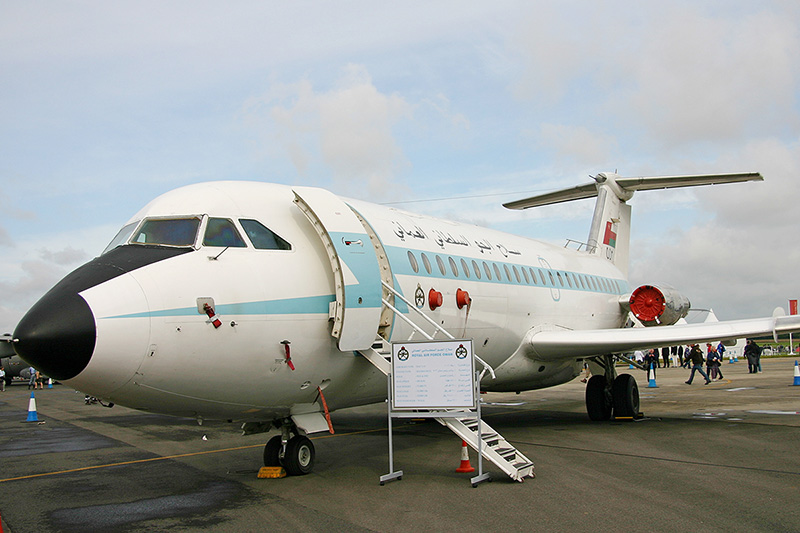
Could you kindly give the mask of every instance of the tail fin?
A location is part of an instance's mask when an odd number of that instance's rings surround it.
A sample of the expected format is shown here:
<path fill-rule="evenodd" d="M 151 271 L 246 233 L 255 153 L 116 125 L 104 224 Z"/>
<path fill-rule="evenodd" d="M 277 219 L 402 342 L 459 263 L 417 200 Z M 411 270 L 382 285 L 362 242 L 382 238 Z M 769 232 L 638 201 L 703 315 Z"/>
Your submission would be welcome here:
<path fill-rule="evenodd" d="M 676 176 L 623 178 L 613 173 L 601 173 L 594 177 L 595 182 L 503 204 L 508 209 L 522 209 L 588 198 L 597 197 L 593 218 L 587 242 L 588 251 L 593 254 L 601 255 L 611 261 L 627 275 L 629 251 L 630 227 L 630 207 L 627 203 L 637 190 L 651 190 L 752 181 L 763 181 L 763 177 L 757 172 L 744 173 Z"/>

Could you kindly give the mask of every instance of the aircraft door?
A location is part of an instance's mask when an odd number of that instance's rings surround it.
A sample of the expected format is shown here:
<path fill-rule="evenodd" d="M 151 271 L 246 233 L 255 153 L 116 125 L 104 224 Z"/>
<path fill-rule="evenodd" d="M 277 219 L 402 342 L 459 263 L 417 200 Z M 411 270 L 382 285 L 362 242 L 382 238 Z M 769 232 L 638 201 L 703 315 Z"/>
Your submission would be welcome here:
<path fill-rule="evenodd" d="M 314 188 L 297 187 L 292 190 L 295 194 L 295 202 L 310 221 L 324 244 L 334 276 L 336 300 L 331 311 L 333 322 L 332 335 L 338 339 L 338 348 L 343 351 L 367 350 L 374 343 L 380 323 L 382 307 L 382 292 L 380 268 L 370 237 L 361 222 L 347 204 L 334 194 L 326 190 Z"/>

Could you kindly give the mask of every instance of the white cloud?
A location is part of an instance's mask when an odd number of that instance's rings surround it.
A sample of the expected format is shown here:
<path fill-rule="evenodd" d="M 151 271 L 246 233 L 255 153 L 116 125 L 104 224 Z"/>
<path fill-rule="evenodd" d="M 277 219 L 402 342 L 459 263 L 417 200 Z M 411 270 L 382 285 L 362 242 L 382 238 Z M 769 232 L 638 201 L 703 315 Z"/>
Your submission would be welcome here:
<path fill-rule="evenodd" d="M 764 182 L 703 187 L 693 190 L 697 207 L 706 214 L 691 225 L 679 220 L 673 220 L 658 233 L 636 243 L 633 248 L 641 254 L 632 262 L 631 279 L 637 283 L 665 281 L 671 283 L 689 297 L 694 306 L 714 309 L 720 319 L 769 316 L 775 306 L 786 306 L 785 299 L 800 297 L 800 284 L 797 280 L 796 267 L 800 262 L 800 250 L 794 244 L 797 238 L 798 199 L 800 195 L 800 141 L 790 145 L 773 140 L 752 141 L 737 154 L 731 154 L 716 163 L 727 171 L 761 171 L 765 178 Z"/>
<path fill-rule="evenodd" d="M 721 12 L 710 5 L 691 2 L 648 4 L 628 2 L 607 2 L 602 5 L 579 3 L 581 9 L 566 9 L 555 3 L 531 11 L 511 43 L 518 48 L 522 69 L 513 87 L 515 95 L 540 107 L 546 117 L 555 104 L 561 116 L 579 122 L 602 122 L 619 129 L 647 132 L 632 147 L 638 150 L 684 147 L 703 142 L 725 143 L 754 133 L 797 132 L 800 125 L 797 109 L 797 88 L 800 69 L 800 35 L 795 21 L 796 9 L 784 4 L 768 4 Z M 560 106 L 567 101 L 572 108 L 571 113 Z"/>
<path fill-rule="evenodd" d="M 697 4 L 674 6 L 667 4 L 658 14 L 658 20 L 650 19 L 635 57 L 630 92 L 622 91 L 614 108 L 634 114 L 653 135 L 668 145 L 688 143 L 704 140 L 721 141 L 740 138 L 746 133 L 791 129 L 796 131 L 798 124 L 797 112 L 788 112 L 796 101 L 796 91 L 800 69 L 800 42 L 796 24 L 782 14 L 765 10 L 741 17 L 709 16 Z"/>
<path fill-rule="evenodd" d="M 559 160 L 567 160 L 583 165 L 594 165 L 599 169 L 610 161 L 610 155 L 615 151 L 617 143 L 613 136 L 600 132 L 593 131 L 584 126 L 572 126 L 556 124 L 542 123 L 534 140 L 538 144 L 551 150 Z"/>
<path fill-rule="evenodd" d="M 393 127 L 401 121 L 413 117 L 413 106 L 398 94 L 383 94 L 375 87 L 365 67 L 357 65 L 348 65 L 334 87 L 327 91 L 316 91 L 308 81 L 287 85 L 279 84 L 272 87 L 263 97 L 247 101 L 244 112 L 247 121 L 269 134 L 269 138 L 278 141 L 293 162 L 299 174 L 308 176 L 310 168 L 319 168 L 320 163 L 330 174 L 336 186 L 345 193 L 363 196 L 365 186 L 372 195 L 378 197 L 394 186 L 398 176 L 407 162 L 392 132 Z"/>

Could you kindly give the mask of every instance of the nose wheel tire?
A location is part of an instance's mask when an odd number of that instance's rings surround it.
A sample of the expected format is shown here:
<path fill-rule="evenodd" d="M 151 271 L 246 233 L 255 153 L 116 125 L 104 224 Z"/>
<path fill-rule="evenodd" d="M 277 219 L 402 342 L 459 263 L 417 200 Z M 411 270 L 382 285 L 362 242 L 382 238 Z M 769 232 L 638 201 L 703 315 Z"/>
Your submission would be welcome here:
<path fill-rule="evenodd" d="M 271 467 L 282 466 L 281 461 L 282 445 L 280 436 L 273 436 L 266 444 L 264 450 L 264 466 Z"/>
<path fill-rule="evenodd" d="M 263 457 L 265 466 L 269 467 L 282 466 L 289 475 L 304 475 L 309 473 L 313 470 L 315 455 L 315 450 L 312 442 L 306 436 L 297 436 L 293 437 L 287 442 L 285 452 L 283 451 L 282 441 L 280 436 L 274 436 L 265 445 Z"/>
<path fill-rule="evenodd" d="M 304 475 L 309 473 L 313 470 L 315 453 L 314 447 L 310 439 L 304 436 L 295 436 L 288 441 L 283 459 L 283 465 L 289 475 Z"/>

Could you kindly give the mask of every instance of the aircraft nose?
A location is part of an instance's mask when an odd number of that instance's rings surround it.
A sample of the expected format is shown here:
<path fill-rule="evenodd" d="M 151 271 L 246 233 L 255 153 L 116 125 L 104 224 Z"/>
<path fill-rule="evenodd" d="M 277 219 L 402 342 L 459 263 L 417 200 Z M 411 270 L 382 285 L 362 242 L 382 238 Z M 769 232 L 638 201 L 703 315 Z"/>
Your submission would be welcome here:
<path fill-rule="evenodd" d="M 23 359 L 45 375 L 57 380 L 65 380 L 75 377 L 88 365 L 95 347 L 96 337 L 95 318 L 88 304 L 74 289 L 57 285 L 36 303 L 21 320 L 14 331 L 14 348 Z"/>

